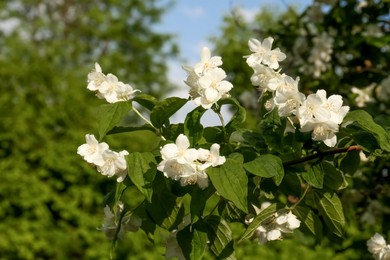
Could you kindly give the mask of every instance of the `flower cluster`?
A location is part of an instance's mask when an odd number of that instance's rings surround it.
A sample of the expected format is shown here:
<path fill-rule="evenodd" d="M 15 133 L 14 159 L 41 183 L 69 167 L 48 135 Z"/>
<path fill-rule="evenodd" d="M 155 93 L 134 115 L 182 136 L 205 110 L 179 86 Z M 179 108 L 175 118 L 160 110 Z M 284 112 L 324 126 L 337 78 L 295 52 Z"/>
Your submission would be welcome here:
<path fill-rule="evenodd" d="M 248 44 L 250 49 L 253 53 L 249 56 L 245 56 L 247 63 L 254 71 L 251 81 L 254 86 L 258 86 L 262 93 L 268 92 L 272 93 L 272 98 L 266 102 L 266 108 L 270 110 L 277 107 L 279 116 L 284 117 L 296 117 L 300 124 L 300 129 L 303 133 L 312 131 L 312 139 L 318 141 L 323 141 L 327 146 L 332 147 L 336 145 L 337 141 L 336 134 L 341 123 L 346 114 L 349 110 L 349 106 L 342 106 L 343 102 L 341 95 L 333 95 L 327 98 L 325 90 L 318 90 L 317 93 L 306 96 L 298 90 L 298 86 L 299 78 L 294 79 L 287 75 L 275 70 L 279 68 L 278 62 L 284 60 L 286 56 L 278 49 L 271 50 L 273 40 L 270 36 L 261 43 L 257 40 L 251 39 Z"/>
<path fill-rule="evenodd" d="M 319 78 L 323 72 L 324 72 L 328 69 L 329 65 L 329 61 L 331 60 L 331 54 L 333 53 L 333 49 L 332 48 L 334 39 L 324 32 L 320 35 L 314 38 L 313 39 L 313 47 L 311 50 L 309 60 L 308 58 L 309 63 L 313 64 L 313 65 L 309 70 L 308 68 L 308 72 L 312 72 L 315 78 Z"/>
<path fill-rule="evenodd" d="M 126 161 L 124 156 L 130 154 L 125 150 L 118 152 L 120 153 L 110 150 L 108 144 L 104 142 L 100 143 L 97 140 L 94 135 L 88 134 L 84 137 L 86 138 L 86 143 L 79 146 L 77 150 L 77 153 L 84 158 L 87 162 L 92 164 L 96 166 L 98 171 L 103 175 L 110 177 L 117 175 L 117 182 L 122 182 L 125 178 L 127 174 L 127 166 Z"/>
<path fill-rule="evenodd" d="M 162 160 L 156 168 L 163 173 L 165 177 L 175 180 L 180 180 L 181 186 L 192 185 L 197 183 L 199 187 L 203 189 L 208 187 L 208 177 L 205 170 L 210 166 L 214 167 L 223 164 L 226 160 L 224 156 L 219 155 L 219 144 L 213 144 L 209 150 L 201 148 L 197 149 L 189 148 L 190 144 L 188 138 L 181 133 L 177 138 L 175 143 L 165 144 L 161 149 Z"/>
<path fill-rule="evenodd" d="M 117 206 L 117 210 L 113 213 L 108 205 L 105 206 L 104 211 L 104 224 L 98 229 L 104 231 L 107 239 L 112 240 L 115 238 L 116 232 L 119 239 L 123 240 L 126 231 L 131 232 L 137 232 L 142 223 L 142 219 L 134 215 L 128 215 L 121 217 L 124 207 L 123 202 L 119 201 Z M 119 219 L 121 224 L 118 233 L 117 232 L 118 227 L 119 223 Z"/>
<path fill-rule="evenodd" d="M 194 101 L 197 106 L 201 106 L 206 109 L 210 108 L 214 104 L 220 99 L 228 96 L 228 92 L 232 89 L 233 85 L 229 82 L 225 80 L 227 76 L 225 71 L 218 66 L 222 65 L 222 61 L 221 57 L 217 56 L 212 57 L 209 49 L 206 47 L 202 49 L 201 57 L 201 61 L 193 67 L 187 66 L 183 66 L 183 68 L 188 74 L 187 78 L 185 82 L 190 88 L 189 94 Z"/>
<path fill-rule="evenodd" d="M 300 222 L 294 214 L 290 211 L 287 212 L 275 212 L 269 219 L 269 220 L 264 222 L 256 229 L 255 234 L 257 237 L 260 244 L 264 244 L 269 241 L 278 240 L 282 239 L 282 233 L 292 233 L 294 229 L 299 228 Z M 257 215 L 266 208 L 272 204 L 268 202 L 263 202 L 260 209 L 255 206 L 254 207 Z M 253 221 L 254 217 L 250 215 L 248 215 L 245 222 L 246 224 L 250 224 Z"/>
<path fill-rule="evenodd" d="M 110 73 L 106 75 L 102 73 L 102 69 L 98 63 L 95 63 L 95 70 L 88 74 L 88 83 L 87 88 L 92 91 L 95 91 L 98 98 L 103 99 L 110 103 L 115 103 L 121 101 L 129 100 L 133 94 L 140 90 L 134 90 L 129 84 L 125 84 L 119 80 L 116 76 Z"/>
<path fill-rule="evenodd" d="M 370 238 L 367 242 L 368 251 L 373 254 L 374 258 L 377 260 L 383 260 L 390 259 L 390 244 L 386 244 L 386 242 L 383 236 L 377 233 L 375 233 L 373 237 Z"/>

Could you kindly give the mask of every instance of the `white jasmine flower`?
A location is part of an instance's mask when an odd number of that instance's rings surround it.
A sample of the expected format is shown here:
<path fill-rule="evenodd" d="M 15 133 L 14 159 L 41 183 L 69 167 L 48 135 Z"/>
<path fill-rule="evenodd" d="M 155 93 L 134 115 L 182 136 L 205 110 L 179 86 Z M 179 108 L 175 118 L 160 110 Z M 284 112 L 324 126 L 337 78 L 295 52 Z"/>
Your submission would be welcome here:
<path fill-rule="evenodd" d="M 321 121 L 325 121 L 330 119 L 331 117 L 331 113 L 328 109 L 323 106 L 323 101 L 321 97 L 317 94 L 310 94 L 298 109 L 298 116 L 301 126 L 305 125 L 309 120 L 315 119 Z"/>
<path fill-rule="evenodd" d="M 294 91 L 298 92 L 298 86 L 299 78 L 298 76 L 295 80 L 291 77 L 285 74 L 281 74 L 276 76 L 269 80 L 267 87 L 269 91 L 277 91 L 281 92 L 288 91 Z"/>
<path fill-rule="evenodd" d="M 169 160 L 164 160 L 158 165 L 157 169 L 163 173 L 165 177 L 170 178 L 174 180 L 180 180 L 180 178 L 185 177 L 196 175 L 196 171 L 194 163 L 179 163 L 177 159 L 167 159 Z M 196 182 L 196 178 L 194 183 L 190 182 L 192 181 L 185 182 L 182 184 L 195 184 Z"/>
<path fill-rule="evenodd" d="M 180 134 L 177 138 L 174 144 L 169 144 L 163 145 L 165 146 L 161 148 L 161 153 L 163 160 L 166 160 L 175 159 L 181 164 L 192 162 L 198 158 L 198 152 L 196 149 L 192 149 L 194 148 L 189 149 L 190 143 L 188 139 L 188 137 L 183 134 Z"/>
<path fill-rule="evenodd" d="M 103 152 L 107 150 L 109 148 L 108 144 L 104 142 L 100 143 L 97 140 L 94 135 L 88 134 L 85 136 L 86 142 L 86 144 L 80 145 L 77 150 L 77 153 L 83 157 L 88 163 L 91 163 L 95 165 L 100 166 L 104 165 L 105 162 L 102 156 Z"/>
<path fill-rule="evenodd" d="M 335 134 L 336 133 L 338 132 L 338 128 L 339 128 L 338 124 L 334 122 L 329 120 L 327 121 L 319 121 L 315 119 L 311 119 L 306 122 L 302 127 L 301 125 L 301 131 L 304 132 L 308 132 L 313 131 L 312 134 L 312 139 L 316 141 L 323 141 L 326 145 L 330 147 L 334 147 L 335 146 L 337 142 L 337 138 Z"/>
<path fill-rule="evenodd" d="M 201 62 L 196 64 L 194 68 L 187 66 L 183 66 L 183 68 L 187 73 L 187 78 L 185 82 L 190 88 L 189 93 L 195 104 L 204 108 L 208 109 L 219 100 L 229 96 L 228 92 L 232 89 L 233 85 L 229 82 L 225 80 L 226 76 L 225 71 L 219 67 L 222 63 L 221 57 L 217 56 L 211 57 L 210 50 L 207 48 L 203 48 L 201 58 Z"/>
<path fill-rule="evenodd" d="M 323 103 L 322 106 L 329 111 L 330 111 L 331 115 L 331 120 L 337 123 L 337 124 L 341 124 L 345 116 L 349 110 L 349 106 L 342 106 L 343 102 L 342 97 L 339 95 L 332 95 L 328 98 L 326 98 L 326 91 L 321 89 L 316 92 L 316 93 L 322 100 Z"/>
<path fill-rule="evenodd" d="M 200 78 L 198 82 L 199 84 L 199 88 L 198 97 L 193 98 L 195 103 L 199 106 L 200 104 L 204 108 L 209 108 L 231 90 L 233 86 L 229 81 L 223 80 L 226 78 L 226 74 L 224 70 L 220 68 L 215 68 Z"/>
<path fill-rule="evenodd" d="M 105 74 L 102 73 L 102 70 L 99 64 L 97 63 L 95 63 L 95 70 L 89 73 L 88 76 L 88 83 L 87 88 L 92 91 L 97 91 L 102 83 L 103 82 L 104 82 L 106 77 Z"/>
<path fill-rule="evenodd" d="M 269 38 L 264 39 L 262 43 L 256 39 L 251 39 L 247 42 L 250 49 L 253 53 L 249 56 L 245 56 L 247 62 L 250 67 L 254 66 L 261 63 L 268 66 L 273 69 L 279 69 L 279 62 L 285 59 L 286 55 L 280 51 L 279 47 L 271 51 L 272 44 L 274 39 L 271 37 L 267 37 Z"/>
<path fill-rule="evenodd" d="M 379 100 L 386 102 L 390 99 L 390 76 L 387 77 L 381 81 L 379 85 L 376 90 L 377 96 Z"/>
<path fill-rule="evenodd" d="M 287 117 L 291 115 L 295 115 L 297 110 L 304 101 L 306 96 L 302 93 L 298 91 L 293 90 L 291 91 L 277 91 L 274 98 L 274 103 L 278 108 L 278 112 L 279 116 L 283 117 Z"/>
<path fill-rule="evenodd" d="M 129 84 L 125 84 L 119 80 L 116 76 L 110 73 L 106 75 L 102 73 L 102 69 L 98 63 L 95 63 L 95 71 L 88 74 L 88 84 L 87 88 L 92 91 L 96 91 L 96 96 L 101 99 L 106 99 L 107 102 L 111 103 L 115 103 L 121 101 L 129 100 L 133 94 L 140 90 L 134 90 Z"/>
<path fill-rule="evenodd" d="M 279 74 L 272 69 L 268 67 L 261 64 L 256 64 L 252 67 L 254 71 L 254 72 L 250 79 L 253 86 L 259 86 L 263 91 L 263 89 L 267 90 L 271 92 L 275 90 L 274 89 L 270 89 L 268 86 L 270 80 L 273 78 L 277 77 Z"/>
<path fill-rule="evenodd" d="M 124 156 L 129 154 L 127 151 L 115 152 L 108 149 L 103 152 L 102 156 L 104 161 L 103 165 L 97 167 L 98 172 L 105 176 L 110 177 L 115 176 L 113 175 L 118 175 L 117 181 L 119 182 L 123 181 L 126 175 L 127 165 L 126 160 Z"/>
<path fill-rule="evenodd" d="M 259 244 L 264 244 L 269 241 L 278 240 L 282 239 L 283 233 L 292 233 L 294 229 L 299 228 L 300 222 L 294 214 L 291 211 L 282 213 L 276 212 L 267 220 L 261 223 L 261 225 L 255 230 L 254 235 L 258 238 Z M 264 202 L 260 209 L 253 205 L 257 215 L 266 208 L 272 204 L 268 202 Z M 248 226 L 253 220 L 254 216 L 250 214 L 245 218 L 245 222 Z"/>
<path fill-rule="evenodd" d="M 209 48 L 205 47 L 202 49 L 201 56 L 201 62 L 196 64 L 194 67 L 194 71 L 197 75 L 201 76 L 205 74 L 207 72 L 222 65 L 223 64 L 222 59 L 220 56 L 215 56 L 211 57 L 211 53 Z"/>
<path fill-rule="evenodd" d="M 367 242 L 368 251 L 373 254 L 374 258 L 378 260 L 386 260 L 390 259 L 390 245 L 386 245 L 386 242 L 383 236 L 377 233 L 375 233 L 373 237 L 370 238 Z"/>
<path fill-rule="evenodd" d="M 220 145 L 218 144 L 213 144 L 210 149 L 210 151 L 208 150 L 203 149 L 199 149 L 199 160 L 204 163 L 198 167 L 202 170 L 204 170 L 210 166 L 215 167 L 224 163 L 225 163 L 226 159 L 224 156 L 220 156 L 219 153 Z"/>
<path fill-rule="evenodd" d="M 376 84 L 372 84 L 362 89 L 356 87 L 352 87 L 351 89 L 352 93 L 357 94 L 356 98 L 355 99 L 356 105 L 359 107 L 365 107 L 366 105 L 366 103 L 374 102 L 375 101 L 373 97 L 372 97 L 374 86 L 375 88 Z"/>
<path fill-rule="evenodd" d="M 197 150 L 193 148 L 189 148 L 190 144 L 188 139 L 185 135 L 181 134 L 177 138 L 175 144 L 167 144 L 160 148 L 160 152 L 162 156 L 162 160 L 157 167 L 158 170 L 162 172 L 164 176 L 180 182 L 182 186 L 198 184 L 199 187 L 203 189 L 208 187 L 208 177 L 205 171 L 208 167 L 214 167 L 222 164 L 226 161 L 225 157 L 219 155 L 219 144 L 213 144 L 209 150 L 201 148 Z"/>

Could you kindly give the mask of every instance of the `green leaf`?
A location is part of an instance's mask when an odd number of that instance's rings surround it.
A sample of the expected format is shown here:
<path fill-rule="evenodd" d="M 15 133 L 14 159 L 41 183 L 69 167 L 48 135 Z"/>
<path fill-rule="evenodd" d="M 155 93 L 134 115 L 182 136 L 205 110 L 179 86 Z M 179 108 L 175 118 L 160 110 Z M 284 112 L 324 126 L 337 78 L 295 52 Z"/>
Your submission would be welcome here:
<path fill-rule="evenodd" d="M 192 147 L 195 147 L 200 139 L 202 138 L 203 132 L 203 127 L 200 121 L 202 117 L 206 110 L 200 106 L 199 106 L 189 113 L 187 115 L 184 124 L 184 133 L 189 139 L 190 143 Z"/>
<path fill-rule="evenodd" d="M 117 126 L 113 127 L 110 131 L 105 134 L 108 135 L 122 133 L 139 131 L 148 130 L 155 133 L 156 132 L 154 128 L 151 126 L 147 124 L 140 126 Z"/>
<path fill-rule="evenodd" d="M 236 145 L 241 147 L 246 146 L 252 147 L 256 149 L 261 149 L 259 148 L 265 149 L 266 147 L 265 142 L 260 133 L 251 130 L 245 129 L 238 129 L 232 133 L 229 138 L 229 143 L 236 144 Z"/>
<path fill-rule="evenodd" d="M 156 175 L 157 165 L 155 158 L 153 154 L 148 152 L 142 153 L 136 152 L 128 155 L 126 159 L 127 159 L 128 169 L 129 173 L 128 174 L 131 180 L 135 185 L 145 196 L 148 201 L 151 202 L 153 191 L 152 184 Z"/>
<path fill-rule="evenodd" d="M 272 204 L 266 208 L 259 213 L 253 220 L 248 227 L 240 239 L 238 243 L 239 243 L 246 239 L 250 239 L 255 231 L 261 224 L 264 221 L 268 219 L 276 212 L 284 208 L 284 206 L 280 204 Z"/>
<path fill-rule="evenodd" d="M 158 102 L 158 100 L 153 96 L 146 94 L 142 93 L 137 95 L 133 98 L 133 102 L 134 101 L 141 105 L 151 111 Z"/>
<path fill-rule="evenodd" d="M 246 116 L 246 112 L 245 108 L 241 106 L 239 102 L 234 98 L 225 98 L 227 99 L 223 99 L 218 102 L 219 105 L 229 104 L 233 105 L 236 109 L 236 110 L 231 119 L 226 125 L 225 129 L 226 128 L 228 132 L 232 132 L 236 129 L 243 123 L 245 122 Z"/>
<path fill-rule="evenodd" d="M 209 242 L 209 247 L 218 259 L 235 259 L 234 250 L 234 242 L 232 238 L 232 232 L 229 227 L 225 220 L 218 216 L 210 215 L 205 218 L 204 221 L 207 227 L 207 234 Z"/>
<path fill-rule="evenodd" d="M 220 127 L 215 127 L 208 127 L 204 128 L 203 132 L 203 136 L 206 141 L 210 143 L 220 143 L 224 142 L 224 134 Z"/>
<path fill-rule="evenodd" d="M 344 119 L 344 122 L 357 122 L 363 130 L 364 130 L 374 135 L 379 144 L 381 148 L 382 149 L 388 152 L 390 152 L 390 134 L 382 127 L 376 123 L 373 119 L 370 114 L 363 110 L 356 110 L 348 113 Z"/>
<path fill-rule="evenodd" d="M 264 118 L 260 123 L 259 125 L 262 136 L 264 139 L 266 144 L 270 150 L 272 150 L 276 151 L 280 153 L 283 153 L 284 147 L 282 140 L 283 140 L 285 125 L 286 124 L 285 120 L 282 120 L 278 114 L 278 113 L 277 109 L 274 109 L 274 110 L 266 114 Z"/>
<path fill-rule="evenodd" d="M 178 243 L 182 250 L 185 259 L 193 260 L 202 259 L 207 243 L 207 234 L 205 231 L 197 229 L 199 225 L 196 224 L 192 226 L 188 225 L 182 230 L 180 230 L 177 234 L 176 238 Z"/>
<path fill-rule="evenodd" d="M 265 154 L 267 155 L 261 155 L 256 158 L 252 161 L 248 162 L 244 164 L 244 168 L 249 172 L 257 176 L 263 177 L 266 178 L 273 178 L 274 181 L 276 185 L 280 185 L 281 181 L 283 180 L 284 174 L 284 170 L 283 166 L 282 161 L 279 157 L 269 154 Z"/>
<path fill-rule="evenodd" d="M 348 184 L 344 176 L 343 172 L 339 170 L 332 164 L 328 162 L 322 162 L 323 169 L 325 174 L 324 177 L 324 186 L 330 189 L 335 191 L 345 189 L 348 185 Z M 354 168 L 355 166 L 356 165 L 352 165 L 349 167 Z M 349 152 L 348 154 L 355 152 L 354 150 L 353 152 Z"/>
<path fill-rule="evenodd" d="M 309 208 L 308 207 L 297 205 L 293 210 L 293 212 L 298 218 L 301 222 L 301 228 L 309 232 L 313 235 L 314 235 L 317 241 L 320 241 L 322 237 L 322 223 L 318 216 Z"/>
<path fill-rule="evenodd" d="M 157 174 L 153 183 L 153 193 L 151 202 L 145 203 L 145 208 L 147 212 L 149 217 L 158 225 L 168 230 L 172 230 L 176 228 L 178 224 L 182 222 L 185 213 L 183 205 L 180 205 L 179 200 L 168 189 L 165 183 L 165 177 L 161 174 Z"/>
<path fill-rule="evenodd" d="M 153 125 L 157 128 L 159 128 L 168 121 L 170 117 L 174 114 L 182 107 L 187 103 L 188 99 L 184 99 L 176 97 L 170 97 L 160 102 L 156 105 L 154 107 L 151 112 L 150 117 L 150 119 Z"/>
<path fill-rule="evenodd" d="M 107 133 L 112 129 L 123 121 L 125 117 L 131 109 L 132 107 L 131 103 L 130 103 L 126 101 L 122 101 L 124 102 L 119 102 L 112 104 L 107 104 L 101 105 L 98 109 L 98 115 L 99 117 L 98 122 L 99 140 L 102 140 Z"/>
<path fill-rule="evenodd" d="M 344 234 L 345 219 L 341 202 L 339 198 L 336 193 L 332 192 L 328 192 L 321 190 L 316 190 L 314 189 L 306 194 L 308 204 L 313 207 L 317 209 L 324 220 L 327 226 L 331 231 L 331 232 L 340 237 Z"/>
<path fill-rule="evenodd" d="M 243 167 L 242 163 L 228 158 L 224 164 L 220 167 L 212 168 L 208 168 L 207 172 L 213 185 L 221 196 L 231 201 L 240 209 L 245 212 L 247 212 L 247 193 L 248 179 L 245 171 Z"/>
<path fill-rule="evenodd" d="M 360 151 L 349 151 L 341 161 L 340 166 L 340 170 L 345 173 L 353 174 L 358 170 L 360 163 L 360 154 L 359 156 Z"/>
<path fill-rule="evenodd" d="M 317 188 L 321 189 L 323 188 L 324 176 L 324 171 L 321 163 L 316 163 L 318 164 L 309 165 L 311 166 L 307 169 L 302 174 L 303 179 L 310 185 Z"/>
<path fill-rule="evenodd" d="M 204 209 L 206 205 L 207 200 L 215 193 L 215 190 L 213 186 L 210 186 L 203 190 L 197 186 L 195 186 L 191 193 L 191 201 L 190 205 L 191 221 L 192 223 L 196 222 L 200 217 L 202 217 Z"/>
<path fill-rule="evenodd" d="M 240 222 L 245 218 L 246 214 L 247 213 L 244 213 L 234 205 L 231 201 L 225 201 L 227 200 L 220 202 L 218 205 L 218 212 L 220 216 L 230 223 L 233 222 Z"/>

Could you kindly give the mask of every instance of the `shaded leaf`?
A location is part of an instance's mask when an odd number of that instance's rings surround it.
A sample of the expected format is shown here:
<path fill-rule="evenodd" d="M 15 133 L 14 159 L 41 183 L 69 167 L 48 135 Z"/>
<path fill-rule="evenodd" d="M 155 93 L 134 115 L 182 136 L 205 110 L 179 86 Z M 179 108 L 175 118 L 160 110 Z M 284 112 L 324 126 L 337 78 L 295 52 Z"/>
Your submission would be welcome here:
<path fill-rule="evenodd" d="M 184 133 L 189 139 L 190 143 L 192 147 L 196 146 L 198 142 L 202 137 L 203 133 L 203 127 L 200 121 L 202 117 L 206 110 L 200 106 L 199 106 L 189 113 L 187 115 L 184 124 Z"/>
<path fill-rule="evenodd" d="M 340 166 L 340 170 L 345 173 L 353 174 L 358 170 L 360 163 L 360 154 L 359 156 L 360 151 L 349 151 L 341 161 Z"/>
<path fill-rule="evenodd" d="M 370 114 L 363 110 L 356 110 L 348 113 L 344 119 L 344 122 L 357 122 L 363 130 L 364 130 L 374 135 L 382 149 L 387 151 L 390 152 L 390 134 L 382 127 L 376 123 L 373 119 Z"/>
<path fill-rule="evenodd" d="M 191 195 L 191 201 L 190 205 L 191 221 L 192 223 L 196 222 L 200 217 L 202 217 L 204 209 L 206 205 L 207 200 L 215 193 L 215 189 L 212 185 L 203 190 L 197 186 L 192 190 Z"/>
<path fill-rule="evenodd" d="M 332 164 L 328 162 L 322 162 L 324 173 L 325 173 L 324 178 L 324 186 L 330 189 L 335 191 L 343 189 L 347 187 L 348 185 L 343 173 L 339 170 Z M 355 166 L 356 165 L 352 165 L 349 167 L 354 168 Z M 353 153 L 356 151 L 352 151 L 354 152 L 350 152 L 347 154 Z M 358 151 L 355 152 L 359 153 Z M 359 165 L 359 163 L 356 164 Z"/>
<path fill-rule="evenodd" d="M 158 102 L 158 100 L 153 96 L 146 94 L 142 93 L 137 95 L 133 98 L 133 102 L 134 101 L 141 105 L 151 111 Z"/>
<path fill-rule="evenodd" d="M 196 224 L 192 226 L 189 225 L 182 230 L 177 233 L 177 239 L 178 243 L 182 250 L 184 257 L 187 259 L 193 260 L 202 259 L 202 257 L 206 248 L 207 242 L 207 233 L 204 231 L 198 229 Z"/>
<path fill-rule="evenodd" d="M 105 134 L 108 135 L 122 133 L 139 131 L 148 130 L 155 133 L 155 129 L 151 126 L 147 124 L 140 126 L 115 126 L 109 131 Z"/>
<path fill-rule="evenodd" d="M 145 208 L 148 215 L 156 224 L 168 230 L 172 230 L 176 228 L 178 224 L 182 222 L 184 215 L 184 207 L 178 203 L 177 197 L 172 194 L 167 188 L 165 181 L 165 177 L 159 174 L 158 174 L 153 184 L 153 191 L 152 198 L 151 202 L 145 203 Z"/>

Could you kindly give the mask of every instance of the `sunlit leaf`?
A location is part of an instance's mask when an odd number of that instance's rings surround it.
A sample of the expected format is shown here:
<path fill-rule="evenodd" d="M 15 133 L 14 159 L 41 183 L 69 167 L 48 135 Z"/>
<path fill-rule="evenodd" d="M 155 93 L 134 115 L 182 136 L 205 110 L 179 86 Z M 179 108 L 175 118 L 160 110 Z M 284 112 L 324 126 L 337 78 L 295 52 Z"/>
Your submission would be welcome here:
<path fill-rule="evenodd" d="M 148 152 L 142 153 L 136 152 L 134 153 L 130 153 L 127 157 L 128 169 L 129 173 L 128 174 L 131 180 L 136 186 L 145 196 L 148 201 L 151 202 L 153 192 L 152 185 L 153 181 L 155 177 L 157 168 L 157 164 L 155 158 L 153 154 Z"/>
<path fill-rule="evenodd" d="M 131 109 L 132 107 L 131 103 L 130 103 L 126 101 L 122 101 L 124 102 L 119 102 L 112 104 L 105 104 L 100 106 L 98 110 L 98 115 L 99 121 L 98 119 L 99 126 L 98 130 L 99 134 L 99 140 L 102 140 L 107 133 L 112 129 L 123 121 L 125 117 Z"/>
<path fill-rule="evenodd" d="M 212 183 L 216 189 L 219 194 L 226 199 L 231 201 L 240 209 L 245 212 L 247 212 L 247 191 L 248 179 L 245 171 L 242 164 L 239 162 L 228 158 L 222 166 L 214 168 L 208 168 L 207 172 Z"/>
<path fill-rule="evenodd" d="M 167 122 L 168 122 L 169 118 L 174 114 L 182 107 L 187 103 L 188 99 L 184 99 L 176 97 L 170 97 L 160 102 L 156 105 L 153 108 L 150 115 L 150 119 L 153 125 L 158 128 L 160 127 Z"/>
<path fill-rule="evenodd" d="M 266 178 L 273 178 L 275 182 L 276 186 L 280 184 L 283 178 L 284 174 L 284 170 L 281 159 L 279 157 L 269 154 L 265 154 L 267 155 L 261 155 L 256 158 L 252 161 L 248 162 L 244 164 L 244 168 L 249 172 L 255 175 Z"/>
<path fill-rule="evenodd" d="M 209 242 L 209 247 L 218 259 L 231 259 L 231 260 L 235 259 L 234 250 L 234 242 L 232 238 L 232 232 L 225 220 L 218 216 L 212 215 L 205 218 L 204 221 L 207 227 L 207 235 Z"/>

